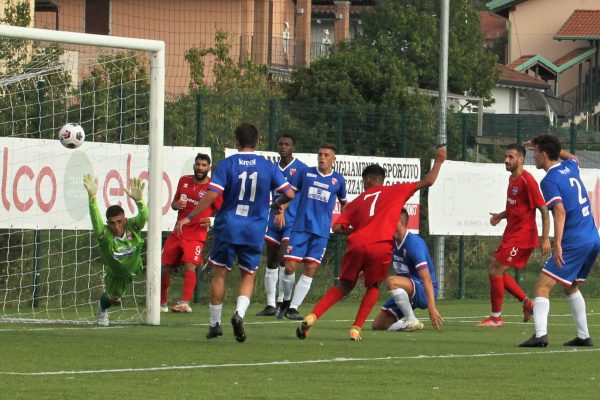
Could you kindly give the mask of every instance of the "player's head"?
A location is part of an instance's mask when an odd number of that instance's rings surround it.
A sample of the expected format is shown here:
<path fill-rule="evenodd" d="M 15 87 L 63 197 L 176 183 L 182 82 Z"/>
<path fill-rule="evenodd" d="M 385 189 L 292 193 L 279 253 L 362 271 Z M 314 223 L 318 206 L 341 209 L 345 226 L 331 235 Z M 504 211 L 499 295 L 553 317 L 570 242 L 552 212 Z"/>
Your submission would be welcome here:
<path fill-rule="evenodd" d="M 524 161 L 526 152 L 525 147 L 519 144 L 511 144 L 506 147 L 504 154 L 504 160 L 505 166 L 507 171 L 512 172 L 516 171 L 522 168 Z"/>
<path fill-rule="evenodd" d="M 235 137 L 237 144 L 239 148 L 255 148 L 257 144 L 258 140 L 258 131 L 256 127 L 252 125 L 247 123 L 243 123 L 238 126 L 235 130 Z"/>
<path fill-rule="evenodd" d="M 546 134 L 535 137 L 531 142 L 532 146 L 533 146 L 535 163 L 537 168 L 540 169 L 547 167 L 549 162 L 557 161 L 562 148 L 557 137 L 547 134 Z"/>
<path fill-rule="evenodd" d="M 286 134 L 282 134 L 278 137 L 277 146 L 278 152 L 281 157 L 286 159 L 291 158 L 295 149 L 295 140 L 294 136 L 288 133 L 284 133 Z"/>
<path fill-rule="evenodd" d="M 362 178 L 365 191 L 374 185 L 383 185 L 384 181 L 385 181 L 386 173 L 385 169 L 378 164 L 371 164 L 364 169 L 362 173 Z"/>
<path fill-rule="evenodd" d="M 408 229 L 408 225 L 409 217 L 407 210 L 403 207 L 396 229 L 395 236 L 396 240 L 401 241 L 403 240 L 406 234 Z"/>
<path fill-rule="evenodd" d="M 319 147 L 318 156 L 318 167 L 319 171 L 327 173 L 331 171 L 333 164 L 337 158 L 335 157 L 336 151 L 336 146 L 332 144 L 323 144 Z"/>
<path fill-rule="evenodd" d="M 121 206 L 117 205 L 112 205 L 107 208 L 106 213 L 107 223 L 108 227 L 114 235 L 120 237 L 124 234 L 127 221 L 124 210 Z"/>
<path fill-rule="evenodd" d="M 193 166 L 194 174 L 196 181 L 204 181 L 208 178 L 208 174 L 211 169 L 211 159 L 209 155 L 202 153 L 198 153 L 195 158 L 195 162 Z"/>

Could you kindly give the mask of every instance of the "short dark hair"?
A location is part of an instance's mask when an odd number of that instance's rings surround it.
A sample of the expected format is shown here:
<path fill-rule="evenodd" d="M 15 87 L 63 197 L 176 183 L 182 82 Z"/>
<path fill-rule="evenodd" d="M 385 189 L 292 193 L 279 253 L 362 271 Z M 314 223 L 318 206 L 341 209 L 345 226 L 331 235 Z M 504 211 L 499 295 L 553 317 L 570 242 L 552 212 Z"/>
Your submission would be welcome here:
<path fill-rule="evenodd" d="M 319 149 L 329 149 L 333 151 L 335 154 L 337 149 L 335 145 L 330 143 L 324 143 L 319 146 Z"/>
<path fill-rule="evenodd" d="M 256 147 L 258 139 L 258 131 L 256 127 L 250 124 L 246 123 L 241 123 L 235 130 L 235 138 L 239 144 L 242 148 L 247 147 L 253 148 Z"/>
<path fill-rule="evenodd" d="M 558 160 L 562 147 L 558 138 L 552 135 L 547 134 L 543 134 L 536 137 L 530 142 L 537 147 L 540 152 L 545 152 L 550 160 L 554 161 Z"/>
<path fill-rule="evenodd" d="M 402 208 L 401 214 L 400 218 L 402 222 L 408 223 L 409 215 L 407 210 L 405 209 L 407 208 Z"/>
<path fill-rule="evenodd" d="M 279 135 L 278 140 L 282 138 L 289 138 L 292 142 L 293 145 L 297 144 L 296 143 L 295 137 L 292 134 L 288 133 L 284 133 Z"/>
<path fill-rule="evenodd" d="M 364 168 L 364 169 L 362 173 L 362 178 L 364 179 L 368 177 L 373 177 L 380 178 L 381 181 L 385 181 L 386 173 L 385 169 L 378 164 L 371 164 Z"/>
<path fill-rule="evenodd" d="M 106 213 L 106 218 L 108 219 L 112 217 L 120 216 L 121 215 L 125 215 L 124 209 L 121 206 L 117 205 L 112 205 L 107 208 Z"/>
<path fill-rule="evenodd" d="M 507 145 L 506 148 L 506 150 L 516 150 L 516 151 L 520 156 L 525 157 L 526 155 L 526 151 L 525 147 L 519 144 L 515 143 Z"/>
<path fill-rule="evenodd" d="M 210 165 L 211 163 L 211 159 L 209 155 L 207 154 L 202 153 L 198 153 L 195 158 L 195 161 L 201 160 L 205 161 Z"/>

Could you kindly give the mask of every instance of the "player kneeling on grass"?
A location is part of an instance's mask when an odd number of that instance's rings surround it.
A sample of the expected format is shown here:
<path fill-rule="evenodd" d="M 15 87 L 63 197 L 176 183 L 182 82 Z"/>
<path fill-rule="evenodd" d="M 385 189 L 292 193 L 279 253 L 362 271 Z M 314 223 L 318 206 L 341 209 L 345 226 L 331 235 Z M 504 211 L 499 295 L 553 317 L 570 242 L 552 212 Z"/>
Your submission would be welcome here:
<path fill-rule="evenodd" d="M 107 225 L 103 221 L 95 197 L 98 186 L 98 179 L 88 174 L 83 178 L 85 188 L 89 196 L 89 209 L 94 235 L 98 240 L 101 260 L 106 267 L 106 272 L 104 277 L 105 287 L 105 292 L 100 296 L 99 311 L 97 318 L 98 326 L 109 326 L 108 309 L 113 305 L 120 304 L 122 296 L 137 274 L 142 271 L 143 266 L 141 255 L 144 243 L 141 232 L 148 218 L 148 209 L 143 200 L 144 184 L 137 178 L 132 178 L 130 187 L 125 189 L 126 194 L 135 201 L 138 208 L 138 213 L 135 217 L 130 219 L 126 218 L 123 208 L 117 205 L 113 205 L 107 208 L 106 213 Z"/>
<path fill-rule="evenodd" d="M 421 237 L 408 231 L 408 213 L 404 209 L 394 237 L 393 266 L 397 275 L 387 277 L 387 285 L 391 297 L 383 306 L 372 325 L 373 330 L 411 331 L 422 330 L 424 326 L 416 317 L 413 311 L 414 308 L 428 309 L 430 319 L 434 329 L 439 330 L 443 324 L 443 320 L 436 307 L 435 300 L 438 290 L 435 269 L 425 242 Z"/>

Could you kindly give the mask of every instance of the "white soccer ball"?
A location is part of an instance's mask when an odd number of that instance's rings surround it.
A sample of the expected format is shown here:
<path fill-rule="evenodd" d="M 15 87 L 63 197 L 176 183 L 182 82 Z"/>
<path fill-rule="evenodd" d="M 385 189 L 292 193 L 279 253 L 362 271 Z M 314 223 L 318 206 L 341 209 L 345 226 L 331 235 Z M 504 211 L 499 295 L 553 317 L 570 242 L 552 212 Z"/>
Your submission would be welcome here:
<path fill-rule="evenodd" d="M 79 124 L 75 123 L 67 123 L 60 129 L 59 134 L 59 139 L 62 145 L 67 148 L 72 149 L 77 148 L 83 144 L 85 140 L 85 133 L 83 128 Z"/>

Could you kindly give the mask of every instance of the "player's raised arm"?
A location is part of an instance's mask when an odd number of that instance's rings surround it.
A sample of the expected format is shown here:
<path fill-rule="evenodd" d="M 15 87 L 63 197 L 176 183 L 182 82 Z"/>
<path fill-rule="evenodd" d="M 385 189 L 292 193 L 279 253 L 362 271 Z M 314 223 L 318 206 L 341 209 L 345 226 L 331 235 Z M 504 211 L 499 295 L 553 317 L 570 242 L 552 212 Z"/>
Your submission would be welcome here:
<path fill-rule="evenodd" d="M 147 207 L 143 201 L 143 196 L 145 185 L 139 178 L 132 178 L 131 182 L 129 187 L 124 189 L 127 195 L 135 201 L 138 208 L 138 212 L 134 219 L 135 225 L 140 229 L 142 229 L 147 221 L 149 212 Z"/>
<path fill-rule="evenodd" d="M 98 178 L 93 176 L 89 174 L 85 174 L 83 178 L 83 183 L 86 190 L 88 194 L 89 200 L 89 209 L 91 221 L 94 233 L 96 237 L 101 237 L 104 233 L 105 227 L 104 222 L 101 215 L 97 205 L 95 196 L 96 196 L 98 185 Z"/>
<path fill-rule="evenodd" d="M 423 188 L 431 186 L 436 180 L 440 170 L 441 166 L 446 159 L 447 155 L 446 147 L 441 147 L 437 149 L 433 166 L 425 177 L 420 181 L 416 183 L 416 190 L 419 190 Z"/>
<path fill-rule="evenodd" d="M 563 149 L 562 148 L 559 154 L 559 158 L 563 160 L 573 159 L 574 160 L 578 163 L 579 163 L 579 160 L 577 156 Z"/>

